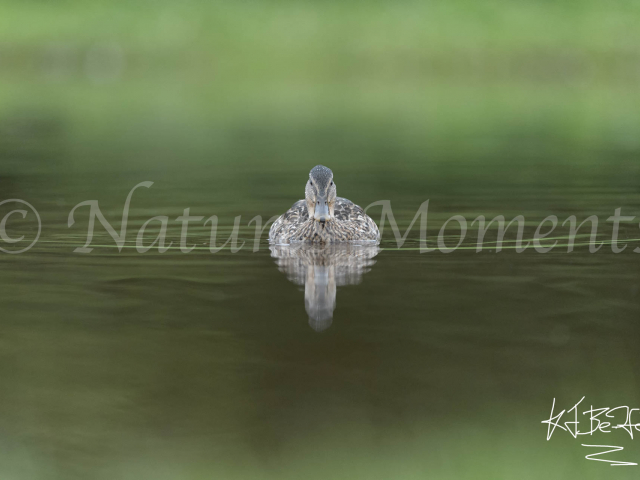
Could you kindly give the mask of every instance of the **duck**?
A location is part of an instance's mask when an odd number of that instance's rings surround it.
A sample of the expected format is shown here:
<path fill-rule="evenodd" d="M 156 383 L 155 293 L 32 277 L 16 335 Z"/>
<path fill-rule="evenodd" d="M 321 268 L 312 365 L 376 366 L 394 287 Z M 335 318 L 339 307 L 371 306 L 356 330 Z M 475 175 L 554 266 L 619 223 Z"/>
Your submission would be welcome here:
<path fill-rule="evenodd" d="M 305 188 L 305 198 L 294 203 L 291 208 L 275 220 L 269 231 L 269 243 L 283 245 L 302 243 L 316 244 L 320 245 L 352 242 L 377 245 L 380 241 L 380 232 L 375 222 L 366 214 L 362 208 L 351 201 L 337 196 L 337 189 L 333 176 L 332 170 L 322 165 L 318 165 L 311 169 Z"/>

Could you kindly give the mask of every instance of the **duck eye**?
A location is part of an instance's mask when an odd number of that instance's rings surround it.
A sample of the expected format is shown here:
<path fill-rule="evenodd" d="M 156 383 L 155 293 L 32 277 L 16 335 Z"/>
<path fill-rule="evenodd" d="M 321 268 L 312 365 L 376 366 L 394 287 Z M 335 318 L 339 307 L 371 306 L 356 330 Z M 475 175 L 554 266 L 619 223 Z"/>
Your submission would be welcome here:
<path fill-rule="evenodd" d="M 313 183 L 310 179 L 310 185 L 313 186 Z"/>
<path fill-rule="evenodd" d="M 332 186 L 333 185 L 333 181 L 331 181 L 330 185 Z"/>

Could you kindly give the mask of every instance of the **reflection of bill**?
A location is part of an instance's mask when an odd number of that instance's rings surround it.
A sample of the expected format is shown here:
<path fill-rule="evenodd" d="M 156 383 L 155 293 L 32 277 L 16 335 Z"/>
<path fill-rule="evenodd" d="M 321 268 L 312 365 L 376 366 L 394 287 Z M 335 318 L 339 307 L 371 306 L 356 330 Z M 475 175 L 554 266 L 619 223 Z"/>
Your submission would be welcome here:
<path fill-rule="evenodd" d="M 17 244 L 25 241 L 25 236 L 11 236 L 7 231 L 8 224 L 17 217 L 25 220 L 30 212 L 22 208 L 12 210 L 5 214 L 0 221 L 0 251 L 10 254 L 17 254 L 26 252 L 33 247 L 40 237 L 42 225 L 40 216 L 35 208 L 29 203 L 23 200 L 17 199 L 10 199 L 0 202 L 0 206 L 12 203 L 16 203 L 28 207 L 35 215 L 37 221 L 38 227 L 37 233 L 29 245 L 25 247 L 13 250 L 5 247 L 14 246 L 18 246 Z"/>
<path fill-rule="evenodd" d="M 295 284 L 305 286 L 305 308 L 309 317 L 309 325 L 316 331 L 323 331 L 331 326 L 336 303 L 336 286 L 359 284 L 363 274 L 369 271 L 369 267 L 376 263 L 373 259 L 378 253 L 380 249 L 374 245 L 363 246 L 350 244 L 332 245 L 321 247 L 303 244 L 297 245 L 271 245 L 270 249 L 281 271 L 286 274 L 288 279 Z"/>

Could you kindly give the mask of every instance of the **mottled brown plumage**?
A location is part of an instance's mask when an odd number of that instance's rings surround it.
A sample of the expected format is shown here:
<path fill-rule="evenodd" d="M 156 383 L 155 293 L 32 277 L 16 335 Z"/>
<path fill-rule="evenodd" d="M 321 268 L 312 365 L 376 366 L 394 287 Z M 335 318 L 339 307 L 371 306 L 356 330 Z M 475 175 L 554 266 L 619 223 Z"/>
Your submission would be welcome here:
<path fill-rule="evenodd" d="M 297 202 L 286 212 L 275 221 L 270 230 L 269 237 L 270 242 L 278 244 L 305 243 L 322 244 L 346 242 L 358 242 L 372 244 L 378 244 L 380 239 L 378 228 L 371 218 L 365 214 L 362 208 L 347 199 L 336 196 L 336 188 L 331 170 L 326 167 L 319 165 L 311 170 L 305 190 L 305 199 Z"/>

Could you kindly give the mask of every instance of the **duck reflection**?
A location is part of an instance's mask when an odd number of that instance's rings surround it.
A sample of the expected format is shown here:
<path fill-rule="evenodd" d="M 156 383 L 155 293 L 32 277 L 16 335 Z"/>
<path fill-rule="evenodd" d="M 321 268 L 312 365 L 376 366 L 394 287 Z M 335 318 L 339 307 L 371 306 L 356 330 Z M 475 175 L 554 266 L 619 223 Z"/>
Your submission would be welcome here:
<path fill-rule="evenodd" d="M 379 247 L 374 245 L 364 246 L 350 244 L 328 245 L 323 247 L 306 244 L 297 245 L 270 245 L 271 255 L 275 259 L 280 271 L 286 274 L 288 279 L 295 284 L 305 286 L 305 308 L 309 316 L 309 325 L 316 331 L 323 331 L 331 326 L 336 302 L 336 286 L 355 285 L 361 282 L 363 274 L 367 273 L 375 262 L 374 258 L 380 251 Z"/>

